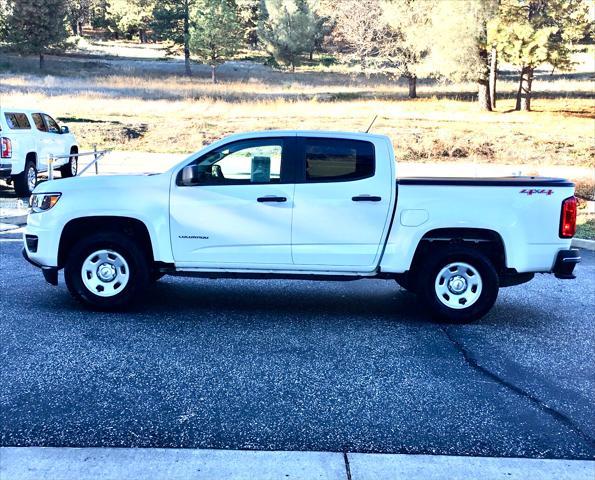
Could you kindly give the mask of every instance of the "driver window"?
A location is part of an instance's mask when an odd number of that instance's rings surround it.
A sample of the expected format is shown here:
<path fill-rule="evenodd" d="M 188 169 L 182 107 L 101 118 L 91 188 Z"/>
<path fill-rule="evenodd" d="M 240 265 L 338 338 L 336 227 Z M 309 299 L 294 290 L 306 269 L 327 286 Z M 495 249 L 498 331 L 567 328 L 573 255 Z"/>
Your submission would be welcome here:
<path fill-rule="evenodd" d="M 192 183 L 201 185 L 238 184 L 256 184 L 279 183 L 281 175 L 281 163 L 283 144 L 282 140 L 271 140 L 267 141 L 252 141 L 238 142 L 221 147 L 196 160 L 196 180 Z"/>
<path fill-rule="evenodd" d="M 48 127 L 48 131 L 51 133 L 60 133 L 60 129 L 56 121 L 51 117 L 49 115 L 43 114 L 45 120 Z"/>

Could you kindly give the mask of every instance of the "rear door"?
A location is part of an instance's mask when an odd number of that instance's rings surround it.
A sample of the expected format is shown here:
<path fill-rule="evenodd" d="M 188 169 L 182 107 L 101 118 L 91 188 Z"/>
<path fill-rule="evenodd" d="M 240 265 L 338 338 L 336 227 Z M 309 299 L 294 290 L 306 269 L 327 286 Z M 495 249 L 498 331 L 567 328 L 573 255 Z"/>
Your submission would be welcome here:
<path fill-rule="evenodd" d="M 358 271 L 371 271 L 377 266 L 382 244 L 388 230 L 393 207 L 394 177 L 392 158 L 384 141 L 347 139 L 324 137 L 306 137 L 299 139 L 301 147 L 300 183 L 296 183 L 292 229 L 292 257 L 295 265 L 309 266 L 313 269 L 327 269 L 331 267 L 346 269 L 353 267 Z"/>
<path fill-rule="evenodd" d="M 294 188 L 291 159 L 295 137 L 275 137 L 271 138 L 241 140 L 222 145 L 188 164 L 196 166 L 198 174 L 197 181 L 191 185 L 184 185 L 182 169 L 172 183 L 170 206 L 170 223 L 173 254 L 177 266 L 223 268 L 279 268 L 283 265 L 291 265 L 291 222 Z"/>

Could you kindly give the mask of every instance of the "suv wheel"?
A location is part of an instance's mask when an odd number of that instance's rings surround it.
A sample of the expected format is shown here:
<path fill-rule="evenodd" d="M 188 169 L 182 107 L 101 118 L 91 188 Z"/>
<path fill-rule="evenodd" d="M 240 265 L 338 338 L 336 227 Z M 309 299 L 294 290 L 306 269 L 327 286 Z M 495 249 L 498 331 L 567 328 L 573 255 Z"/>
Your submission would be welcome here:
<path fill-rule="evenodd" d="M 134 241 L 124 234 L 115 232 L 98 234 L 83 238 L 73 248 L 66 263 L 64 272 L 66 284 L 72 296 L 84 304 L 93 308 L 106 310 L 121 308 L 131 303 L 146 286 L 149 280 L 149 263 L 146 256 Z"/>
<path fill-rule="evenodd" d="M 77 175 L 78 167 L 78 156 L 75 151 L 71 151 L 71 155 L 69 158 L 69 162 L 61 167 L 59 169 L 62 178 L 66 178 L 73 177 Z"/>
<path fill-rule="evenodd" d="M 428 307 L 432 315 L 439 320 L 456 323 L 465 323 L 481 318 L 489 311 L 496 301 L 499 289 L 498 275 L 489 258 L 476 249 L 464 247 L 438 249 L 430 252 L 428 258 L 420 267 L 418 281 L 418 287 L 422 302 Z"/>
<path fill-rule="evenodd" d="M 20 197 L 29 197 L 37 184 L 37 169 L 34 160 L 28 159 L 25 163 L 24 171 L 19 174 L 12 177 L 15 193 Z"/>

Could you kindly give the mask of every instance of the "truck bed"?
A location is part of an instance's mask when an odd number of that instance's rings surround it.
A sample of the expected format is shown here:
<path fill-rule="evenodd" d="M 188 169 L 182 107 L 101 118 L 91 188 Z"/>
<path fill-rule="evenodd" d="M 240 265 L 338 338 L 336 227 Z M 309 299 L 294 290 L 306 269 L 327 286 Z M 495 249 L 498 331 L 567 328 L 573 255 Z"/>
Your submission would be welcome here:
<path fill-rule="evenodd" d="M 520 176 L 510 176 L 508 177 L 480 177 L 476 178 L 468 177 L 405 177 L 397 179 L 397 184 L 402 185 L 428 185 L 477 186 L 491 186 L 498 187 L 502 186 L 517 187 L 574 187 L 573 183 L 565 179 L 558 178 Z"/>

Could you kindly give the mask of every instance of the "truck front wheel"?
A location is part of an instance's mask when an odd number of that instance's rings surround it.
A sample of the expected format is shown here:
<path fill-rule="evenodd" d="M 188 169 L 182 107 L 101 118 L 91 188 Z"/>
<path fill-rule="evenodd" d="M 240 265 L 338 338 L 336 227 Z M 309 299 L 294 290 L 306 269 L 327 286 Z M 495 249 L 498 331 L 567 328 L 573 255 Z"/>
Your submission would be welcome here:
<path fill-rule="evenodd" d="M 130 304 L 147 285 L 149 281 L 149 262 L 143 252 L 131 238 L 119 232 L 111 232 L 97 234 L 85 237 L 75 244 L 67 260 L 64 272 L 66 284 L 73 297 L 86 305 L 96 309 L 109 310 L 122 308 Z"/>
<path fill-rule="evenodd" d="M 73 177 L 77 175 L 78 167 L 78 155 L 76 155 L 77 151 L 73 148 L 70 153 L 71 153 L 68 163 L 62 166 L 59 170 L 62 178 L 68 178 Z"/>
<path fill-rule="evenodd" d="M 420 266 L 418 281 L 419 294 L 423 304 L 427 306 L 434 317 L 440 320 L 455 323 L 465 323 L 481 318 L 491 309 L 497 298 L 499 288 L 497 272 L 489 258 L 478 250 L 468 247 L 448 247 L 428 252 L 428 258 Z"/>

